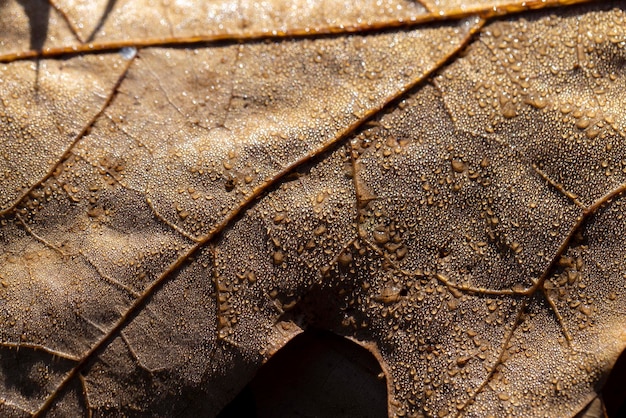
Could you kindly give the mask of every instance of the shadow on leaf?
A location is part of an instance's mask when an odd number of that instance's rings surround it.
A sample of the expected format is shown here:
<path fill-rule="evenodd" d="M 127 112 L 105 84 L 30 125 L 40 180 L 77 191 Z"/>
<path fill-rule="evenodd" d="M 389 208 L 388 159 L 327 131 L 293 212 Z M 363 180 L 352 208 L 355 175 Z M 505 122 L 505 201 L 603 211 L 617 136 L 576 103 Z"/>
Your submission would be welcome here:
<path fill-rule="evenodd" d="M 274 355 L 259 371 L 255 377 L 225 409 L 217 416 L 221 418 L 238 417 L 281 417 L 304 416 L 361 417 L 387 417 L 387 395 L 386 382 L 382 375 L 382 371 L 375 357 L 363 348 L 348 340 L 328 332 L 316 331 L 307 331 L 296 337 Z"/>

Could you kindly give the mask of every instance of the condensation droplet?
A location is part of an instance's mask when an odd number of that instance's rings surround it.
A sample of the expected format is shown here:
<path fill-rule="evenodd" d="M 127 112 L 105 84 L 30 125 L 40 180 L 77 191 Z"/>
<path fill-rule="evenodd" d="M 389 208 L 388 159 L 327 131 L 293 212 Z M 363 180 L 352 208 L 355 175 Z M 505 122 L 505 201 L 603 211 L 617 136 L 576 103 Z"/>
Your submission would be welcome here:
<path fill-rule="evenodd" d="M 134 47 L 122 47 L 119 52 L 122 57 L 126 60 L 128 60 L 133 59 L 136 55 L 138 50 Z"/>

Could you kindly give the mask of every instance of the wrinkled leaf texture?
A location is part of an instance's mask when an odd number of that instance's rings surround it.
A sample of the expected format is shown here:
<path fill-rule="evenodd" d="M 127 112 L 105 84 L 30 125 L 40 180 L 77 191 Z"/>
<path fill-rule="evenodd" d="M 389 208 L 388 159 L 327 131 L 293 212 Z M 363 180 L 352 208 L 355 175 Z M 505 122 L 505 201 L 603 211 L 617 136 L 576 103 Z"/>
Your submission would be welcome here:
<path fill-rule="evenodd" d="M 386 373 L 390 416 L 573 416 L 594 399 L 626 341 L 626 66 L 626 23 L 622 2 L 540 1 L 375 0 L 161 2 L 120 0 L 1 0 L 0 9 L 0 416 L 215 415 L 246 384 L 263 362 L 306 327 L 324 328 L 358 342 L 376 355 Z"/>

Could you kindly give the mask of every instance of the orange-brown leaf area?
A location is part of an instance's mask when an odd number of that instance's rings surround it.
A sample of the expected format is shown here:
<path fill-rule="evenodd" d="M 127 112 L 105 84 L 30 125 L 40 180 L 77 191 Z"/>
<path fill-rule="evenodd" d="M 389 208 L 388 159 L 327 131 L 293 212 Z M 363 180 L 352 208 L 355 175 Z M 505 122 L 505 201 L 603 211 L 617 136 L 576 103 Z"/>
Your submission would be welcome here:
<path fill-rule="evenodd" d="M 374 0 L 161 2 L 121 0 L 1 0 L 0 17 L 0 416 L 215 416 L 273 354 L 306 327 L 322 328 L 358 342 L 376 355 L 387 377 L 389 416 L 573 416 L 595 398 L 626 342 L 626 19 L 623 2 L 545 1 Z"/>

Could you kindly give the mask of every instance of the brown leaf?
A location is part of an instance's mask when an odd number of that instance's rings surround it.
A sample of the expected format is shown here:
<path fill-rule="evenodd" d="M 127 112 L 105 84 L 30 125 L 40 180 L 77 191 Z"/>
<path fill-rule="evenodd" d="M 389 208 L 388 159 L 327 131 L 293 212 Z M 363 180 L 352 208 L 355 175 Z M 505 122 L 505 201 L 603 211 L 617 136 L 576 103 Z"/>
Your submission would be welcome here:
<path fill-rule="evenodd" d="M 50 2 L 45 41 L 28 41 L 44 30 L 27 11 L 45 3 L 7 0 L 0 3 L 0 24 L 8 28 L 0 42 L 1 153 L 0 255 L 0 412 L 5 415 L 215 415 L 245 385 L 261 364 L 306 327 L 322 328 L 353 339 L 375 353 L 387 375 L 390 415 L 433 416 L 574 416 L 591 401 L 626 343 L 626 279 L 623 194 L 626 189 L 624 74 L 626 26 L 619 1 L 510 14 L 573 2 L 416 2 L 330 1 L 314 6 L 309 2 L 210 2 L 153 6 L 131 1 Z"/>

